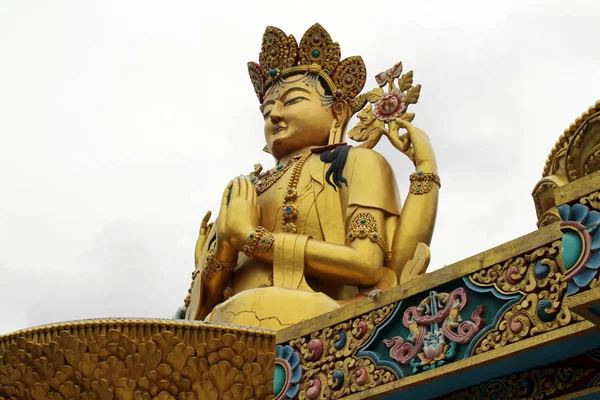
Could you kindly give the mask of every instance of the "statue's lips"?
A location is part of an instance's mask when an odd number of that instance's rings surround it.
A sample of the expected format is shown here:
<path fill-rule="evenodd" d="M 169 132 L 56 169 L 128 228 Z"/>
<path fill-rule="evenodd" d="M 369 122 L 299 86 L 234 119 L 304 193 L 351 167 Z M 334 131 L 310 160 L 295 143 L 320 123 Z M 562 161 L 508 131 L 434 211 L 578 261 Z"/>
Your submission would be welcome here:
<path fill-rule="evenodd" d="M 281 126 L 275 126 L 272 132 L 273 135 L 275 135 L 280 132 L 284 131 L 287 127 Z"/>

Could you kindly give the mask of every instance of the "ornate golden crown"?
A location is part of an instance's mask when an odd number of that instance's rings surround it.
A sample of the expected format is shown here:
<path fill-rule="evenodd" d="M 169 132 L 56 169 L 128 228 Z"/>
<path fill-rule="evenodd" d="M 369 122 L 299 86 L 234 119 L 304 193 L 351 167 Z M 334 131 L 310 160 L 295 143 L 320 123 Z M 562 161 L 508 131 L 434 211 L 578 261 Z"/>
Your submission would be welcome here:
<path fill-rule="evenodd" d="M 287 36 L 282 30 L 268 25 L 263 36 L 261 50 L 259 57 L 260 64 L 253 62 L 248 63 L 249 74 L 256 94 L 261 104 L 263 99 L 271 90 L 275 90 L 277 98 L 278 89 L 282 84 L 291 82 L 284 79 L 289 76 L 295 74 L 305 74 L 301 79 L 318 89 L 317 84 L 319 80 L 330 90 L 331 94 L 320 93 L 324 105 L 330 107 L 336 100 L 341 99 L 347 101 L 353 113 L 358 111 L 366 104 L 366 95 L 359 95 L 366 83 L 366 69 L 361 56 L 353 56 L 340 61 L 341 53 L 339 44 L 331 39 L 330 35 L 318 22 L 306 31 L 298 45 L 293 35 Z"/>

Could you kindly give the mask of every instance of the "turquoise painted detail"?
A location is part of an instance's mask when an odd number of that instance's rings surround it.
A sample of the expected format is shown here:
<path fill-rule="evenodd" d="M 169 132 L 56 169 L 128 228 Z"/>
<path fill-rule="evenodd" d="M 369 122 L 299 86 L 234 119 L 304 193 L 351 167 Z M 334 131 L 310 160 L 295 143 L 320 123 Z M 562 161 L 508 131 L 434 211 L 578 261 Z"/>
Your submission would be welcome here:
<path fill-rule="evenodd" d="M 302 369 L 300 365 L 300 355 L 290 346 L 287 345 L 283 346 L 279 345 L 276 348 L 277 359 L 275 361 L 275 373 L 273 385 L 275 399 L 276 398 L 281 395 L 283 390 L 287 387 L 287 390 L 284 396 L 280 397 L 282 399 L 292 399 L 297 396 L 299 389 L 299 383 L 302 377 Z M 291 375 L 287 372 L 290 371 Z"/>
<path fill-rule="evenodd" d="M 321 53 L 320 54 L 320 50 L 316 49 L 315 48 L 312 52 L 312 56 L 315 58 L 318 58 L 319 57 Z"/>
<path fill-rule="evenodd" d="M 571 210 L 570 206 L 566 204 L 565 204 L 558 207 L 559 214 L 562 220 L 564 221 L 568 221 L 570 220 Z"/>
<path fill-rule="evenodd" d="M 591 234 L 595 233 L 598 228 L 600 225 L 600 214 L 596 211 L 594 210 L 589 213 L 585 223 L 586 229 Z"/>
<path fill-rule="evenodd" d="M 344 382 L 345 378 L 343 371 L 339 370 L 335 370 L 332 376 L 333 376 L 333 382 L 334 386 L 333 386 L 336 390 L 342 387 Z"/>
<path fill-rule="evenodd" d="M 563 258 L 563 262 L 566 269 L 569 270 L 575 266 L 581 255 L 583 248 L 583 244 L 581 236 L 577 233 L 569 229 L 564 234 L 562 240 Z"/>
<path fill-rule="evenodd" d="M 337 340 L 335 341 L 334 346 L 337 350 L 339 350 L 343 348 L 346 343 L 347 338 L 345 333 L 343 332 L 341 332 L 337 335 L 339 336 Z"/>
<path fill-rule="evenodd" d="M 275 397 L 279 396 L 284 387 L 287 380 L 287 374 L 285 369 L 281 364 L 276 364 L 275 369 L 273 385 L 273 391 Z"/>
<path fill-rule="evenodd" d="M 534 267 L 534 272 L 537 278 L 542 279 L 548 276 L 550 269 L 548 265 L 542 263 L 542 261 L 541 260 L 536 263 L 535 269 Z"/>
<path fill-rule="evenodd" d="M 564 234 L 562 239 L 563 257 L 563 264 L 568 271 L 576 267 L 576 272 L 568 282 L 567 293 L 568 296 L 578 293 L 582 289 L 587 287 L 592 280 L 597 275 L 600 268 L 600 214 L 594 210 L 589 210 L 587 206 L 579 203 L 572 206 L 568 205 L 563 205 L 559 207 L 559 212 L 564 222 L 574 222 L 581 225 L 577 226 L 563 227 L 562 230 Z M 579 259 L 586 253 L 588 254 L 587 258 Z M 591 235 L 591 241 L 588 239 Z M 579 265 L 575 264 L 579 261 Z"/>
<path fill-rule="evenodd" d="M 542 321 L 546 322 L 550 322 L 554 320 L 559 310 L 555 310 L 552 314 L 551 312 L 547 312 L 547 309 L 551 309 L 552 305 L 551 301 L 546 300 L 542 300 L 538 303 L 537 308 L 537 312 L 538 316 Z"/>
<path fill-rule="evenodd" d="M 577 203 L 578 204 L 573 205 L 571 211 L 571 216 L 570 221 L 578 222 L 579 223 L 584 224 L 587 219 L 589 210 L 588 209 L 585 205 Z"/>

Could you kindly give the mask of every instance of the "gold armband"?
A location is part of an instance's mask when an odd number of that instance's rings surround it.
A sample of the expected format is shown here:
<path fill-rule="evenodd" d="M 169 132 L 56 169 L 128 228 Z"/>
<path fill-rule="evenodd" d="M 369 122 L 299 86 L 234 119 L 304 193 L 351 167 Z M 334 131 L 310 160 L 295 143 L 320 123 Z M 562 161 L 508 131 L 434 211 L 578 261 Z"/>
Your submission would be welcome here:
<path fill-rule="evenodd" d="M 236 262 L 232 263 L 224 263 L 217 260 L 214 256 L 213 250 L 210 250 L 207 255 L 205 264 L 202 270 L 202 274 L 205 278 L 209 279 L 216 275 L 216 274 L 220 273 L 224 271 L 233 271 L 237 264 Z"/>
<path fill-rule="evenodd" d="M 273 243 L 274 239 L 274 235 L 267 230 L 261 226 L 258 226 L 255 232 L 250 234 L 248 244 L 244 246 L 243 251 L 246 256 L 252 257 L 256 254 L 264 253 L 269 250 Z"/>
<path fill-rule="evenodd" d="M 385 258 L 387 259 L 389 254 L 385 241 L 382 236 L 378 232 L 378 227 L 376 219 L 369 213 L 361 212 L 356 215 L 352 220 L 350 224 L 349 232 L 346 236 L 346 245 L 358 238 L 361 239 L 368 238 L 373 242 L 377 243 L 380 246 L 384 253 Z"/>
<path fill-rule="evenodd" d="M 432 190 L 434 184 L 441 188 L 440 178 L 437 174 L 433 173 L 426 173 L 419 171 L 410 175 L 410 193 L 418 195 L 426 194 Z"/>

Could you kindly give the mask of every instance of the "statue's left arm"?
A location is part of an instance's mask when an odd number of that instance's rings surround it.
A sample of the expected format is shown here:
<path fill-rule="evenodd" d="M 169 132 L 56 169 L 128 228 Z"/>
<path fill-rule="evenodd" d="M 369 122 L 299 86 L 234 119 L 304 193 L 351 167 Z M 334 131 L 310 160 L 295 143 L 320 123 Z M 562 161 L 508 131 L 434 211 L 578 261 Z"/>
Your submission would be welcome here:
<path fill-rule="evenodd" d="M 438 205 L 439 183 L 436 158 L 429 139 L 425 133 L 408 122 L 397 120 L 400 125 L 406 129 L 413 148 L 416 171 L 411 177 L 411 184 L 409 193 L 402 209 L 392 244 L 393 249 L 392 260 L 390 265 L 396 274 L 401 284 L 409 280 L 408 273 L 404 268 L 407 262 L 412 259 L 418 244 L 423 243 L 428 246 L 431 242 L 434 229 Z"/>

